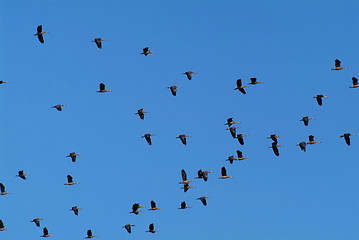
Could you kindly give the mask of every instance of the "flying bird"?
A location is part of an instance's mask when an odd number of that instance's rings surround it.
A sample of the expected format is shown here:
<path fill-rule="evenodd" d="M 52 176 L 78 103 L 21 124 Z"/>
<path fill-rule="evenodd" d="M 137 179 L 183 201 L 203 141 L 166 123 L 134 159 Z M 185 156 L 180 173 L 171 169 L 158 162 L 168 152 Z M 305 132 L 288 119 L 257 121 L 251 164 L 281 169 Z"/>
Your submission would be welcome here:
<path fill-rule="evenodd" d="M 1 190 L 0 195 L 3 195 L 10 194 L 10 192 L 6 192 L 5 190 L 5 186 L 1 183 L 0 184 L 0 188 Z"/>
<path fill-rule="evenodd" d="M 30 174 L 28 173 L 24 173 L 23 169 L 22 171 L 21 169 L 19 172 L 18 170 L 18 175 L 15 176 L 17 176 L 25 180 L 26 180 L 26 176 Z"/>
<path fill-rule="evenodd" d="M 214 171 L 203 171 L 200 169 L 197 174 L 198 176 L 197 175 L 196 179 L 203 179 L 206 183 L 208 179 L 208 173 L 212 173 Z"/>
<path fill-rule="evenodd" d="M 174 86 L 166 87 L 170 89 L 173 96 L 176 96 L 177 92 L 177 88 L 182 88 L 180 86 L 172 85 Z"/>
<path fill-rule="evenodd" d="M 105 88 L 105 84 L 101 83 L 99 85 L 99 89 L 101 90 L 95 92 L 103 93 L 108 92 L 112 92 L 112 90 L 106 90 Z"/>
<path fill-rule="evenodd" d="M 346 67 L 341 67 L 341 61 L 337 59 L 335 61 L 335 68 L 331 69 L 332 70 L 340 70 L 348 68 Z"/>
<path fill-rule="evenodd" d="M 319 105 L 320 106 L 322 106 L 322 98 L 326 98 L 328 97 L 323 95 L 319 94 L 321 95 L 317 95 L 312 98 L 316 98 L 317 102 Z"/>
<path fill-rule="evenodd" d="M 2 220 L 0 218 L 0 231 L 4 231 L 9 229 L 6 229 L 4 225 Z"/>
<path fill-rule="evenodd" d="M 192 71 L 188 71 L 182 74 L 185 74 L 187 76 L 188 80 L 191 80 L 192 78 L 192 74 L 197 74 L 197 73 Z"/>
<path fill-rule="evenodd" d="M 106 39 L 99 38 L 95 38 L 92 42 L 95 42 L 98 48 L 101 49 L 102 49 L 102 41 L 106 41 Z"/>
<path fill-rule="evenodd" d="M 144 113 L 150 113 L 148 111 L 144 111 L 142 107 L 141 109 L 138 109 L 136 114 L 135 112 L 135 115 L 139 115 L 139 116 L 141 120 L 144 120 Z"/>
<path fill-rule="evenodd" d="M 303 141 L 298 144 L 296 145 L 299 146 L 302 151 L 305 152 L 306 152 L 306 143 L 307 142 Z"/>
<path fill-rule="evenodd" d="M 353 85 L 349 88 L 358 88 L 359 87 L 358 80 L 356 77 L 352 77 L 352 79 Z"/>
<path fill-rule="evenodd" d="M 95 237 L 99 237 L 97 235 L 93 235 L 91 230 L 90 228 L 87 232 L 87 236 L 86 239 L 94 238 Z"/>
<path fill-rule="evenodd" d="M 38 228 L 39 226 L 40 228 L 40 220 L 45 220 L 41 218 L 36 218 L 31 221 L 29 222 L 34 222 Z"/>
<path fill-rule="evenodd" d="M 186 145 L 186 137 L 192 137 L 189 135 L 182 134 L 177 137 L 175 138 L 179 138 L 184 145 Z"/>
<path fill-rule="evenodd" d="M 344 137 L 345 141 L 348 146 L 350 145 L 350 136 L 354 136 L 355 134 L 350 133 L 346 133 L 342 135 L 339 137 Z"/>
<path fill-rule="evenodd" d="M 153 134 L 148 133 L 144 135 L 143 134 L 142 138 L 146 138 L 145 139 L 149 145 L 152 145 L 151 136 L 156 136 Z"/>
<path fill-rule="evenodd" d="M 65 157 L 71 157 L 73 163 L 74 161 L 75 163 L 77 156 L 81 156 L 82 155 L 74 152 L 71 152 L 70 154 Z"/>
<path fill-rule="evenodd" d="M 223 166 L 221 169 L 221 175 L 220 179 L 232 178 L 232 176 L 228 176 L 227 173 L 226 168 Z"/>
<path fill-rule="evenodd" d="M 232 137 L 235 138 L 236 138 L 236 129 L 239 129 L 241 127 L 237 126 L 232 126 L 232 127 L 225 129 L 228 130 L 229 130 L 231 134 Z"/>
<path fill-rule="evenodd" d="M 38 36 L 39 41 L 42 43 L 44 43 L 43 33 L 44 34 L 49 32 L 43 32 L 42 29 L 42 25 L 39 25 L 37 28 L 37 33 L 33 35 L 35 36 Z"/>
<path fill-rule="evenodd" d="M 210 197 L 204 196 L 197 198 L 197 200 L 200 200 L 205 207 L 207 204 L 207 203 L 206 199 L 210 199 L 208 198 Z"/>
<path fill-rule="evenodd" d="M 241 79 L 239 79 L 236 81 L 237 87 L 233 90 L 237 90 L 238 89 L 242 94 L 246 94 L 246 90 L 245 92 L 244 88 L 247 87 L 249 86 L 243 86 L 242 83 Z"/>
<path fill-rule="evenodd" d="M 151 203 L 151 208 L 148 210 L 159 210 L 161 209 L 156 207 L 156 204 L 152 199 L 150 203 Z"/>
<path fill-rule="evenodd" d="M 234 160 L 240 160 L 232 155 L 230 156 L 225 160 L 228 161 L 231 163 L 229 164 L 233 164 Z"/>
<path fill-rule="evenodd" d="M 308 126 L 309 120 L 314 120 L 314 118 L 310 118 L 309 116 L 307 116 L 303 117 L 300 121 L 303 121 L 304 125 L 307 126 Z"/>
<path fill-rule="evenodd" d="M 66 104 L 58 104 L 52 107 L 53 108 L 54 108 L 59 111 L 62 111 L 62 107 L 66 106 L 64 105 Z"/>
<path fill-rule="evenodd" d="M 241 123 L 239 122 L 233 121 L 233 118 L 228 118 L 227 121 L 228 122 L 223 125 L 228 125 L 228 127 L 231 127 L 232 124 Z"/>
<path fill-rule="evenodd" d="M 158 231 L 159 230 L 155 230 L 154 228 L 154 224 L 152 222 L 149 226 L 149 230 L 145 232 L 147 232 L 154 233 Z"/>
<path fill-rule="evenodd" d="M 72 185 L 79 184 L 79 182 L 73 182 L 73 177 L 71 175 L 67 175 L 67 180 L 68 182 L 63 185 Z"/>
<path fill-rule="evenodd" d="M 306 144 L 310 144 L 321 143 L 320 141 L 316 141 L 314 140 L 314 136 L 313 135 L 309 135 L 308 139 L 309 137 L 309 140 L 310 141 L 306 142 Z"/>
<path fill-rule="evenodd" d="M 243 155 L 241 151 L 239 150 L 236 151 L 237 155 L 237 160 L 241 160 L 248 159 L 248 157 L 243 157 Z"/>
<path fill-rule="evenodd" d="M 178 183 L 181 184 L 185 184 L 191 182 L 193 182 L 193 180 L 189 180 L 187 179 L 187 175 L 184 169 L 182 169 L 181 172 L 182 182 Z"/>
<path fill-rule="evenodd" d="M 74 206 L 68 211 L 73 211 L 76 216 L 78 216 L 79 210 L 82 210 L 82 208 L 77 207 L 79 206 Z"/>
<path fill-rule="evenodd" d="M 43 235 L 40 236 L 43 237 L 53 237 L 53 235 L 49 235 L 48 230 L 45 226 L 43 229 Z"/>
<path fill-rule="evenodd" d="M 279 156 L 279 152 L 278 147 L 282 147 L 282 145 L 277 145 L 277 143 L 276 142 L 272 142 L 272 145 L 268 148 L 272 148 L 273 151 L 276 156 Z"/>
<path fill-rule="evenodd" d="M 139 210 L 138 209 L 145 206 L 142 206 L 138 203 L 134 203 L 132 207 L 132 211 L 129 213 L 134 213 L 136 215 L 140 214 L 138 213 L 143 211 Z"/>
<path fill-rule="evenodd" d="M 182 204 L 181 205 L 179 209 L 182 209 L 191 208 L 191 206 L 187 206 L 185 201 L 184 201 L 180 203 Z"/>
<path fill-rule="evenodd" d="M 190 188 L 196 188 L 193 186 L 191 186 L 187 183 L 185 183 L 182 188 L 181 186 L 181 189 L 184 189 L 185 194 Z"/>
<path fill-rule="evenodd" d="M 238 141 L 241 145 L 244 145 L 244 141 L 243 137 L 248 136 L 247 134 L 237 134 L 236 137 Z"/>
<path fill-rule="evenodd" d="M 259 82 L 258 83 L 257 78 L 250 78 L 251 82 L 248 84 L 250 84 L 254 85 L 259 84 L 264 82 Z"/>
<path fill-rule="evenodd" d="M 7 83 L 8 83 L 8 81 L 4 81 L 0 80 L 0 84 Z"/>
<path fill-rule="evenodd" d="M 273 142 L 278 143 L 277 137 L 278 138 L 279 138 L 281 137 L 276 135 L 276 134 L 272 134 L 268 137 L 267 138 L 267 139 L 271 139 Z"/>
<path fill-rule="evenodd" d="M 149 49 L 149 47 L 145 47 L 144 49 L 143 47 L 143 52 L 140 54 L 144 54 L 146 56 L 149 54 L 153 54 L 156 52 L 151 52 Z"/>
<path fill-rule="evenodd" d="M 136 225 L 131 224 L 127 224 L 122 227 L 126 229 L 128 233 L 131 233 L 131 227 Z"/>

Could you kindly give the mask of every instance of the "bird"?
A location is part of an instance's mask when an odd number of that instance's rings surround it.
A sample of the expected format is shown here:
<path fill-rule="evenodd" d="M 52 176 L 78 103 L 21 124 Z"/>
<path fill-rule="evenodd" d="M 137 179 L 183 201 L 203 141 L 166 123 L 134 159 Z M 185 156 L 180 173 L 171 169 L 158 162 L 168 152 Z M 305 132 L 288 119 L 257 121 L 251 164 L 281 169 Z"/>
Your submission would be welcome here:
<path fill-rule="evenodd" d="M 0 195 L 3 195 L 10 194 L 10 192 L 7 192 L 5 191 L 5 187 L 1 182 L 0 185 L 1 190 Z"/>
<path fill-rule="evenodd" d="M 229 164 L 233 164 L 234 160 L 240 160 L 232 155 L 230 156 L 225 160 L 228 161 L 231 163 Z"/>
<path fill-rule="evenodd" d="M 145 206 L 142 206 L 138 203 L 134 203 L 132 207 L 132 211 L 129 213 L 134 213 L 136 215 L 140 214 L 138 213 L 143 211 L 139 210 L 138 209 Z"/>
<path fill-rule="evenodd" d="M 30 174 L 28 173 L 24 173 L 23 169 L 22 171 L 21 169 L 19 172 L 18 170 L 18 175 L 15 176 L 17 176 L 25 180 L 26 180 L 26 176 Z"/>
<path fill-rule="evenodd" d="M 153 54 L 156 52 L 151 52 L 149 49 L 149 47 L 145 47 L 144 49 L 143 47 L 143 52 L 140 54 L 144 54 L 146 56 L 149 54 Z"/>
<path fill-rule="evenodd" d="M 236 81 L 237 87 L 233 90 L 237 90 L 238 89 L 242 94 L 246 94 L 246 90 L 245 92 L 244 88 L 247 87 L 249 86 L 243 86 L 242 83 L 241 79 L 239 79 Z"/>
<path fill-rule="evenodd" d="M 236 151 L 237 155 L 237 159 L 235 160 L 241 160 L 248 159 L 248 157 L 243 157 L 243 155 L 241 151 L 239 150 Z"/>
<path fill-rule="evenodd" d="M 183 187 L 181 187 L 182 190 L 183 188 L 185 193 L 191 188 L 196 188 L 193 186 L 191 186 L 187 183 L 185 183 Z"/>
<path fill-rule="evenodd" d="M 309 120 L 314 120 L 314 118 L 310 118 L 309 116 L 307 116 L 303 117 L 300 121 L 303 121 L 304 125 L 307 126 L 308 126 Z"/>
<path fill-rule="evenodd" d="M 34 222 L 38 228 L 39 226 L 40 228 L 40 220 L 45 220 L 42 218 L 36 218 L 31 221 L 29 222 Z"/>
<path fill-rule="evenodd" d="M 82 155 L 74 152 L 70 152 L 72 153 L 68 153 L 70 154 L 65 157 L 71 157 L 73 163 L 74 161 L 75 163 L 77 156 L 81 156 Z"/>
<path fill-rule="evenodd" d="M 4 81 L 0 80 L 0 84 L 7 83 L 8 83 L 8 81 Z"/>
<path fill-rule="evenodd" d="M 106 41 L 106 39 L 99 38 L 95 38 L 92 42 L 95 42 L 98 48 L 101 49 L 102 49 L 102 41 Z"/>
<path fill-rule="evenodd" d="M 348 146 L 350 145 L 350 136 L 354 136 L 355 134 L 350 133 L 346 133 L 342 135 L 339 137 L 344 137 L 345 141 Z"/>
<path fill-rule="evenodd" d="M 197 74 L 197 72 L 189 71 L 184 72 L 186 73 L 182 73 L 185 74 L 187 76 L 188 80 L 191 80 L 192 78 L 192 74 Z"/>
<path fill-rule="evenodd" d="M 302 151 L 305 152 L 306 152 L 306 143 L 307 142 L 303 141 L 301 142 L 295 146 L 299 146 Z"/>
<path fill-rule="evenodd" d="M 189 135 L 182 134 L 178 136 L 175 138 L 179 138 L 184 145 L 186 145 L 186 137 L 192 137 Z"/>
<path fill-rule="evenodd" d="M 232 124 L 241 123 L 239 122 L 233 121 L 233 118 L 228 118 L 227 121 L 228 122 L 223 125 L 228 125 L 228 127 L 231 127 Z"/>
<path fill-rule="evenodd" d="M 278 147 L 282 147 L 282 145 L 277 145 L 277 143 L 276 142 L 272 142 L 272 145 L 268 148 L 272 148 L 273 151 L 276 156 L 279 156 L 279 152 Z"/>
<path fill-rule="evenodd" d="M 236 137 L 238 141 L 241 145 L 244 145 L 244 141 L 243 137 L 248 136 L 247 134 L 237 134 Z"/>
<path fill-rule="evenodd" d="M 40 236 L 43 237 L 53 237 L 53 235 L 49 235 L 48 230 L 45 226 L 43 229 L 43 235 Z"/>
<path fill-rule="evenodd" d="M 154 233 L 158 231 L 159 230 L 155 230 L 154 228 L 154 224 L 152 222 L 149 226 L 149 230 L 145 232 L 147 232 Z"/>
<path fill-rule="evenodd" d="M 191 206 L 187 206 L 185 201 L 184 201 L 180 203 L 182 204 L 181 205 L 179 209 L 182 209 L 191 208 Z"/>
<path fill-rule="evenodd" d="M 184 169 L 182 169 L 181 172 L 182 181 L 178 184 L 185 184 L 191 182 L 193 182 L 193 180 L 189 180 L 187 179 L 187 175 Z"/>
<path fill-rule="evenodd" d="M 106 90 L 105 88 L 105 84 L 104 83 L 100 83 L 99 85 L 99 89 L 101 90 L 95 92 L 103 93 L 108 92 L 112 92 L 112 90 Z"/>
<path fill-rule="evenodd" d="M 259 84 L 264 82 L 259 82 L 258 83 L 257 78 L 250 78 L 251 82 L 248 84 L 250 84 L 254 85 Z"/>
<path fill-rule="evenodd" d="M 232 178 L 232 176 L 227 176 L 227 172 L 225 167 L 223 166 L 221 169 L 221 177 L 218 177 L 221 179 Z"/>
<path fill-rule="evenodd" d="M 148 144 L 151 145 L 152 145 L 151 136 L 156 136 L 153 134 L 148 133 L 144 135 L 143 134 L 142 138 L 145 138 Z"/>
<path fill-rule="evenodd" d="M 241 127 L 237 126 L 232 126 L 232 127 L 225 129 L 228 130 L 229 130 L 231 135 L 232 135 L 233 138 L 236 138 L 236 129 L 239 129 Z"/>
<path fill-rule="evenodd" d="M 279 138 L 281 137 L 276 135 L 276 134 L 272 134 L 268 137 L 266 138 L 269 139 L 273 140 L 273 142 L 278 143 L 277 137 L 278 138 Z"/>
<path fill-rule="evenodd" d="M 99 237 L 97 235 L 93 235 L 91 230 L 90 228 L 87 232 L 87 236 L 86 239 L 89 239 L 95 237 Z"/>
<path fill-rule="evenodd" d="M 346 67 L 341 67 L 340 64 L 341 66 L 341 61 L 337 59 L 335 59 L 335 68 L 331 69 L 332 70 L 340 70 L 348 68 Z"/>
<path fill-rule="evenodd" d="M 180 86 L 172 85 L 174 86 L 166 87 L 170 89 L 173 96 L 176 96 L 177 92 L 177 88 L 182 88 Z"/>
<path fill-rule="evenodd" d="M 139 116 L 141 120 L 144 120 L 144 113 L 150 113 L 148 111 L 144 111 L 142 107 L 141 109 L 138 109 L 136 114 L 135 112 L 135 115 L 139 115 Z"/>
<path fill-rule="evenodd" d="M 42 43 L 44 43 L 43 33 L 44 34 L 49 32 L 43 32 L 42 29 L 42 25 L 39 25 L 37 28 L 37 33 L 33 35 L 35 36 L 38 36 L 39 41 Z"/>
<path fill-rule="evenodd" d="M 67 175 L 67 180 L 68 182 L 63 185 L 72 185 L 79 184 L 79 182 L 73 182 L 73 177 L 71 175 Z"/>
<path fill-rule="evenodd" d="M 152 199 L 150 203 L 151 204 L 151 208 L 147 210 L 159 210 L 161 209 L 156 207 L 156 204 Z"/>
<path fill-rule="evenodd" d="M 317 95 L 312 98 L 316 98 L 317 102 L 319 105 L 320 106 L 322 106 L 322 98 L 326 98 L 328 97 L 323 95 L 319 94 L 321 95 Z"/>
<path fill-rule="evenodd" d="M 79 210 L 82 210 L 82 208 L 77 207 L 79 206 L 74 206 L 68 211 L 73 211 L 76 216 L 78 216 Z"/>
<path fill-rule="evenodd" d="M 207 203 L 206 199 L 209 199 L 209 197 L 205 196 L 203 196 L 196 199 L 199 200 L 203 203 L 204 207 L 205 205 L 206 207 Z"/>
<path fill-rule="evenodd" d="M 54 108 L 59 111 L 62 111 L 62 107 L 66 106 L 64 105 L 66 104 L 58 104 L 52 107 L 53 108 Z"/>
<path fill-rule="evenodd" d="M 128 233 L 131 233 L 131 227 L 136 225 L 131 224 L 127 224 L 122 227 L 126 229 Z"/>
<path fill-rule="evenodd" d="M 349 88 L 355 88 L 359 87 L 358 80 L 356 77 L 352 77 L 352 79 L 353 85 Z"/>
<path fill-rule="evenodd" d="M 4 225 L 2 220 L 0 218 L 0 231 L 4 231 L 9 229 L 6 229 Z"/>
<path fill-rule="evenodd" d="M 316 141 L 314 140 L 314 136 L 313 135 L 309 135 L 308 139 L 309 137 L 309 140 L 310 141 L 306 142 L 306 144 L 310 144 L 321 143 L 320 141 Z"/>
<path fill-rule="evenodd" d="M 214 171 L 202 171 L 201 169 L 199 170 L 198 170 L 196 179 L 204 179 L 205 183 L 208 179 L 208 173 L 212 173 Z"/>

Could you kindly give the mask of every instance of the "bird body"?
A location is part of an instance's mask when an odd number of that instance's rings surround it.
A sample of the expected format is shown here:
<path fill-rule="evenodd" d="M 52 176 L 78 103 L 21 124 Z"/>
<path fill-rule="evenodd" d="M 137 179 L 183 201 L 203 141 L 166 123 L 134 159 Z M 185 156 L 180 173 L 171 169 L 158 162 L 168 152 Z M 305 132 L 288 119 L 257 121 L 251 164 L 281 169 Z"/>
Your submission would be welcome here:
<path fill-rule="evenodd" d="M 308 126 L 309 120 L 314 120 L 314 118 L 310 118 L 309 116 L 307 116 L 303 117 L 300 121 L 303 121 L 304 125 L 307 126 Z"/>
<path fill-rule="evenodd" d="M 34 36 L 38 36 L 39 41 L 42 43 L 44 43 L 43 33 L 44 34 L 49 32 L 43 32 L 42 29 L 42 25 L 39 25 L 37 28 L 37 33 L 34 34 Z"/>
<path fill-rule="evenodd" d="M 228 176 L 227 173 L 226 168 L 223 166 L 221 170 L 221 175 L 220 179 L 223 179 L 232 178 L 232 176 Z"/>
<path fill-rule="evenodd" d="M 348 146 L 350 146 L 350 136 L 354 136 L 355 134 L 350 133 L 346 133 L 342 135 L 339 137 L 344 137 L 345 141 Z"/>
<path fill-rule="evenodd" d="M 149 47 L 145 47 L 144 49 L 143 47 L 143 52 L 140 54 L 144 54 L 146 56 L 149 54 L 155 54 L 155 52 L 151 52 L 149 49 Z"/>
<path fill-rule="evenodd" d="M 132 226 L 136 226 L 131 224 L 127 224 L 122 227 L 126 229 L 128 233 L 131 233 L 132 230 L 131 229 Z"/>
<path fill-rule="evenodd" d="M 208 179 L 208 173 L 212 173 L 212 171 L 203 171 L 200 169 L 197 174 L 198 176 L 197 175 L 196 179 L 204 179 L 205 183 Z"/>
<path fill-rule="evenodd" d="M 108 92 L 112 92 L 112 90 L 106 90 L 105 88 L 105 84 L 104 83 L 100 83 L 99 85 L 99 89 L 101 90 L 95 92 L 103 93 Z"/>
<path fill-rule="evenodd" d="M 170 89 L 173 96 L 176 96 L 177 92 L 177 88 L 182 88 L 180 86 L 172 85 L 174 86 L 166 87 Z"/>
<path fill-rule="evenodd" d="M 147 232 L 154 233 L 158 231 L 159 230 L 154 229 L 154 225 L 152 222 L 149 226 L 149 230 L 145 232 Z"/>
<path fill-rule="evenodd" d="M 239 122 L 233 121 L 233 118 L 228 118 L 227 121 L 228 122 L 223 125 L 228 125 L 228 127 L 231 127 L 232 124 L 241 123 Z"/>
<path fill-rule="evenodd" d="M 30 174 L 28 173 L 24 173 L 23 169 L 22 171 L 21 169 L 19 172 L 18 170 L 18 175 L 15 176 L 17 176 L 25 180 L 26 180 L 26 176 Z"/>
<path fill-rule="evenodd" d="M 321 94 L 319 95 L 317 95 L 312 98 L 316 98 L 317 102 L 319 106 L 322 106 L 322 98 L 326 98 L 328 97 Z"/>
<path fill-rule="evenodd" d="M 250 78 L 251 82 L 248 84 L 250 84 L 254 85 L 259 84 L 264 82 L 259 82 L 258 83 L 257 78 Z"/>
<path fill-rule="evenodd" d="M 152 199 L 151 204 L 151 208 L 148 210 L 153 210 L 151 211 L 155 210 L 159 210 L 161 209 L 156 207 L 156 204 Z"/>
<path fill-rule="evenodd" d="M 302 151 L 305 152 L 306 152 L 306 143 L 307 142 L 303 141 L 298 144 L 296 145 L 299 146 Z"/>
<path fill-rule="evenodd" d="M 192 78 L 192 74 L 197 74 L 197 73 L 192 71 L 188 71 L 182 74 L 185 74 L 187 76 L 188 80 L 191 80 Z"/>
<path fill-rule="evenodd" d="M 238 79 L 236 82 L 237 87 L 233 90 L 237 90 L 238 89 L 242 94 L 246 94 L 246 91 L 243 89 L 249 86 L 243 86 L 242 83 L 241 79 Z"/>
<path fill-rule="evenodd" d="M 75 185 L 80 183 L 78 182 L 73 182 L 73 177 L 71 175 L 67 175 L 67 180 L 68 182 L 63 185 Z"/>
<path fill-rule="evenodd" d="M 1 190 L 0 195 L 5 195 L 10 194 L 10 192 L 6 192 L 5 189 L 5 187 L 1 182 L 0 185 Z"/>
<path fill-rule="evenodd" d="M 53 235 L 51 235 L 48 233 L 48 229 L 46 228 L 47 227 L 43 228 L 43 235 L 40 236 L 42 237 L 53 237 Z"/>
<path fill-rule="evenodd" d="M 41 218 L 36 218 L 34 219 L 30 222 L 34 222 L 38 228 L 39 226 L 40 228 L 40 220 L 44 220 Z"/>
<path fill-rule="evenodd" d="M 83 209 L 76 206 L 74 206 L 68 211 L 73 211 L 76 216 L 78 216 L 79 210 L 81 210 Z"/>
<path fill-rule="evenodd" d="M 62 111 L 62 107 L 66 106 L 64 105 L 66 104 L 58 104 L 52 107 L 53 108 L 54 108 L 59 111 Z"/>
<path fill-rule="evenodd" d="M 4 81 L 0 80 L 0 84 L 7 83 L 8 83 L 8 81 Z"/>
<path fill-rule="evenodd" d="M 316 141 L 314 140 L 314 136 L 313 135 L 309 135 L 308 139 L 309 137 L 309 141 L 305 143 L 307 144 L 311 144 L 320 143 L 320 141 Z"/>
<path fill-rule="evenodd" d="M 95 43 L 99 49 L 102 49 L 102 41 L 106 41 L 106 39 L 99 38 L 95 38 L 92 42 L 96 42 Z"/>
<path fill-rule="evenodd" d="M 153 134 L 148 133 L 144 135 L 143 134 L 142 138 L 146 138 L 145 139 L 149 145 L 152 145 L 151 136 L 156 136 Z"/>
<path fill-rule="evenodd" d="M 184 145 L 186 145 L 186 137 L 192 137 L 189 135 L 182 134 L 177 137 L 175 138 L 179 138 Z"/>
<path fill-rule="evenodd" d="M 346 67 L 341 67 L 341 61 L 337 59 L 335 61 L 335 68 L 331 69 L 332 70 L 340 70 L 348 68 Z"/>
<path fill-rule="evenodd" d="M 99 237 L 97 235 L 93 235 L 91 230 L 90 228 L 87 232 L 87 236 L 86 239 L 94 238 L 95 237 Z"/>
<path fill-rule="evenodd" d="M 70 154 L 65 157 L 71 157 L 73 163 L 74 161 L 75 163 L 77 156 L 81 156 L 82 155 L 74 152 L 71 152 Z"/>
<path fill-rule="evenodd" d="M 148 113 L 148 112 L 143 110 L 143 108 L 140 109 L 139 110 L 138 108 L 137 113 L 134 114 L 139 115 L 140 119 L 143 120 L 144 120 L 144 113 Z"/>
<path fill-rule="evenodd" d="M 136 215 L 140 214 L 138 213 L 143 211 L 139 210 L 138 209 L 145 206 L 142 206 L 138 203 L 134 203 L 132 207 L 132 211 L 129 213 L 134 213 Z"/>
<path fill-rule="evenodd" d="M 180 203 L 182 204 L 181 205 L 179 209 L 182 209 L 191 208 L 191 206 L 187 206 L 185 201 L 184 201 Z"/>
<path fill-rule="evenodd" d="M 210 197 L 204 196 L 197 198 L 197 200 L 200 200 L 205 207 L 207 204 L 207 203 L 206 199 L 210 199 L 208 198 Z"/>
<path fill-rule="evenodd" d="M 358 80 L 356 77 L 352 77 L 352 79 L 353 85 L 349 88 L 358 88 L 359 87 Z"/>

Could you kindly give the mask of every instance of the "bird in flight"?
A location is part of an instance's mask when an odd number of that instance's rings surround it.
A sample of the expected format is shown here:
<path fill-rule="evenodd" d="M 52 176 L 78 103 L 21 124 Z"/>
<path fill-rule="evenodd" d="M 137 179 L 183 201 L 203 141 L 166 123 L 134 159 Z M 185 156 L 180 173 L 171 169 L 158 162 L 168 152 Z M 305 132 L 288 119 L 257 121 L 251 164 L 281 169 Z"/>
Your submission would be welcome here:
<path fill-rule="evenodd" d="M 42 25 L 39 25 L 37 28 L 37 33 L 34 34 L 34 36 L 38 36 L 39 41 L 42 43 L 44 43 L 43 33 L 44 34 L 49 32 L 43 32 L 42 29 Z"/>
<path fill-rule="evenodd" d="M 96 42 L 95 43 L 99 49 L 102 49 L 102 41 L 106 41 L 106 39 L 99 38 L 95 38 L 92 42 Z"/>

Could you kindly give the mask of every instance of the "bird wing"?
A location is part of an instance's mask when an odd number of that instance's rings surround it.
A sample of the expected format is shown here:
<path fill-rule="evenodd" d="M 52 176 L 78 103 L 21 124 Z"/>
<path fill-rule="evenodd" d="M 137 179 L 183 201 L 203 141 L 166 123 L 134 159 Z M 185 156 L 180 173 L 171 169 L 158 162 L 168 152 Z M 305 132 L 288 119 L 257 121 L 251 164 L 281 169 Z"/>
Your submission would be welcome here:
<path fill-rule="evenodd" d="M 227 175 L 226 168 L 224 167 L 222 167 L 221 172 L 222 176 L 226 176 Z"/>
<path fill-rule="evenodd" d="M 358 85 L 358 79 L 356 77 L 352 77 L 353 85 Z"/>
<path fill-rule="evenodd" d="M 0 220 L 0 228 L 5 228 L 2 220 Z"/>
<path fill-rule="evenodd" d="M 129 224 L 127 224 L 124 226 L 125 228 L 128 232 L 129 233 L 131 233 L 131 225 Z"/>
<path fill-rule="evenodd" d="M 335 61 L 335 67 L 340 67 L 341 61 L 337 59 Z"/>
<path fill-rule="evenodd" d="M 37 218 L 36 217 L 33 221 L 35 222 L 36 226 L 40 227 L 40 220 Z"/>
<path fill-rule="evenodd" d="M 37 32 L 40 33 L 42 32 L 42 25 L 39 25 L 37 28 Z"/>
<path fill-rule="evenodd" d="M 173 96 L 176 96 L 176 91 L 177 91 L 175 86 L 171 86 L 170 89 L 172 93 Z"/>
<path fill-rule="evenodd" d="M 350 145 L 350 134 L 344 134 L 344 138 L 346 142 L 347 145 Z"/>
<path fill-rule="evenodd" d="M 207 172 L 203 172 L 203 177 L 204 181 L 207 181 L 208 179 L 208 173 Z"/>
<path fill-rule="evenodd" d="M 187 180 L 187 175 L 184 169 L 181 170 L 182 180 L 185 181 Z"/>
<path fill-rule="evenodd" d="M 307 117 L 303 117 L 303 119 L 302 119 L 306 127 L 307 125 L 308 127 L 309 119 L 308 117 Z"/>
<path fill-rule="evenodd" d="M 256 78 L 250 78 L 252 84 L 256 83 Z"/>
<path fill-rule="evenodd" d="M 48 230 L 45 226 L 45 228 L 43 228 L 43 233 L 44 235 L 48 235 Z"/>
<path fill-rule="evenodd" d="M 242 86 L 242 82 L 241 79 L 238 79 L 236 82 L 238 88 L 240 88 Z"/>
<path fill-rule="evenodd" d="M 104 91 L 105 89 L 105 84 L 101 83 L 99 85 L 100 91 Z"/>
<path fill-rule="evenodd" d="M 206 198 L 202 197 L 200 199 L 204 206 L 206 206 L 207 205 Z"/>
<path fill-rule="evenodd" d="M 45 43 L 44 42 L 43 34 L 39 34 L 38 37 L 38 38 L 41 43 Z"/>
<path fill-rule="evenodd" d="M 246 94 L 246 90 L 245 92 L 244 88 L 240 88 L 238 89 L 242 94 Z"/>
<path fill-rule="evenodd" d="M 5 192 L 5 187 L 1 182 L 0 184 L 1 192 Z"/>
<path fill-rule="evenodd" d="M 322 106 L 322 98 L 319 94 L 316 98 L 319 105 Z"/>
<path fill-rule="evenodd" d="M 238 140 L 241 145 L 244 145 L 244 140 L 242 136 L 238 134 L 237 137 Z"/>
<path fill-rule="evenodd" d="M 138 202 L 137 204 L 136 202 L 134 205 L 133 203 L 132 209 L 134 212 L 138 210 L 139 206 Z"/>
<path fill-rule="evenodd" d="M 234 127 L 230 127 L 232 128 L 229 128 L 231 134 L 234 139 L 236 136 L 236 128 Z"/>
<path fill-rule="evenodd" d="M 201 169 L 197 171 L 199 172 L 196 174 L 198 174 L 198 178 L 203 178 L 203 173 Z"/>
<path fill-rule="evenodd" d="M 73 181 L 73 177 L 71 175 L 67 175 L 67 177 L 68 183 L 74 182 Z"/>
<path fill-rule="evenodd" d="M 145 53 L 149 51 L 149 47 L 145 47 L 144 49 L 143 47 L 143 52 Z"/>
<path fill-rule="evenodd" d="M 152 199 L 151 204 L 151 208 L 156 208 L 156 204 Z"/>
<path fill-rule="evenodd" d="M 24 171 L 22 170 L 21 170 L 17 173 L 20 175 L 24 175 Z"/>
<path fill-rule="evenodd" d="M 92 232 L 90 228 L 87 232 L 87 236 L 90 237 L 92 236 Z"/>
<path fill-rule="evenodd" d="M 101 49 L 102 47 L 101 38 L 95 38 L 95 40 L 94 40 L 98 48 Z"/>
<path fill-rule="evenodd" d="M 181 208 L 185 208 L 186 206 L 186 204 L 184 200 L 182 203 L 181 201 Z"/>
<path fill-rule="evenodd" d="M 311 135 L 309 137 L 309 142 L 310 142 L 314 141 L 314 137 L 315 136 Z"/>
<path fill-rule="evenodd" d="M 152 222 L 149 226 L 149 230 L 152 231 L 154 230 L 154 224 Z"/>
<path fill-rule="evenodd" d="M 242 152 L 239 150 L 236 151 L 237 153 L 238 158 L 242 158 L 243 156 Z"/>

